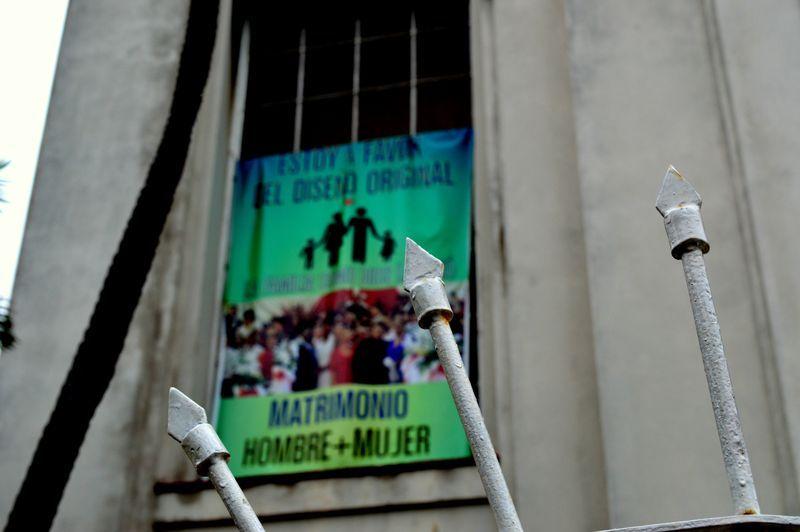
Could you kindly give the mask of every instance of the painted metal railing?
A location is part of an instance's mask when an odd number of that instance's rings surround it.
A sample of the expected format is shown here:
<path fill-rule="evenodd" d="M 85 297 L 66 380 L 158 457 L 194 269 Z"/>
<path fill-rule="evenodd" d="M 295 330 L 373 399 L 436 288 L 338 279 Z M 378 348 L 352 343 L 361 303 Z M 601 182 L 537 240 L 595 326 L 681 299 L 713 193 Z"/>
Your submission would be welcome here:
<path fill-rule="evenodd" d="M 663 217 L 672 256 L 682 262 L 713 409 L 735 515 L 621 529 L 616 531 L 638 532 L 702 530 L 770 529 L 800 530 L 800 517 L 761 515 L 749 459 L 720 332 L 719 324 L 703 256 L 710 248 L 700 215 L 701 199 L 696 189 L 671 165 L 664 178 L 655 206 Z M 522 531 L 522 526 L 449 324 L 453 314 L 448 301 L 443 281 L 444 263 L 407 238 L 403 286 L 410 296 L 420 327 L 429 330 L 471 448 L 485 492 L 499 531 Z M 227 466 L 230 455 L 207 420 L 205 410 L 173 387 L 170 391 L 169 432 L 183 447 L 199 474 L 210 478 L 239 529 L 248 532 L 264 530 Z"/>
<path fill-rule="evenodd" d="M 760 513 L 749 457 L 743 434 L 721 336 L 719 324 L 703 256 L 711 249 L 704 230 L 700 210 L 702 201 L 696 190 L 674 167 L 670 166 L 665 176 L 656 201 L 656 207 L 663 217 L 672 255 L 676 259 L 682 261 L 704 367 L 735 513 L 739 515 L 752 515 Z"/>
<path fill-rule="evenodd" d="M 711 249 L 703 226 L 700 210 L 702 201 L 696 190 L 672 165 L 667 171 L 656 200 L 656 208 L 663 217 L 672 257 L 682 262 L 691 306 L 715 419 L 735 515 L 618 529 L 614 532 L 655 532 L 699 530 L 708 531 L 761 530 L 800 530 L 800 517 L 761 515 L 749 459 L 720 331 L 720 327 L 703 256 Z"/>
<path fill-rule="evenodd" d="M 453 315 L 443 283 L 444 264 L 420 247 L 412 240 L 407 238 L 403 284 L 410 297 L 420 327 L 429 330 L 471 448 L 483 486 L 494 515 L 498 531 L 521 531 L 522 527 L 474 393 L 453 335 L 449 322 Z"/>
<path fill-rule="evenodd" d="M 214 429 L 208 422 L 205 410 L 184 394 L 175 388 L 170 388 L 169 399 L 168 432 L 170 436 L 180 443 L 199 475 L 208 477 L 216 489 L 238 529 L 244 532 L 265 532 L 260 521 L 250 505 L 227 465 L 230 455 Z"/>

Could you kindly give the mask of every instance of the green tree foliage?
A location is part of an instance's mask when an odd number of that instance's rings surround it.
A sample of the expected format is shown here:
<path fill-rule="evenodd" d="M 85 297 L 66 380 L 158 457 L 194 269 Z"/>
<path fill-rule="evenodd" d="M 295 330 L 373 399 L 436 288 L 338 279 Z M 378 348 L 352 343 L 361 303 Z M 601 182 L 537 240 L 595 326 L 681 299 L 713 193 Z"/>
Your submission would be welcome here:
<path fill-rule="evenodd" d="M 9 307 L 3 306 L 5 307 L 0 308 L 0 349 L 4 350 L 12 348 L 16 342 L 16 338 L 13 331 L 13 323 Z"/>

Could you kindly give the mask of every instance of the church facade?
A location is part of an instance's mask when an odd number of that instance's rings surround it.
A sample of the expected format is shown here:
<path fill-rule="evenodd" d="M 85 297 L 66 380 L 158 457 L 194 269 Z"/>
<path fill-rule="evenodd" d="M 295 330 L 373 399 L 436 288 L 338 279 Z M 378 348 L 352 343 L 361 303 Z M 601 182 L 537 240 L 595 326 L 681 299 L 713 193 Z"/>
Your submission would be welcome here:
<path fill-rule="evenodd" d="M 463 438 L 437 439 L 458 429 L 451 411 L 422 412 L 418 421 L 358 433 L 358 446 L 371 460 L 323 468 L 317 462 L 335 455 L 335 430 L 323 439 L 325 423 L 359 419 L 404 420 L 416 396 L 442 382 L 428 360 L 405 366 L 399 360 L 334 369 L 335 347 L 309 371 L 303 344 L 326 350 L 314 327 L 287 333 L 283 305 L 336 305 L 337 296 L 302 299 L 297 290 L 321 282 L 350 291 L 350 265 L 372 291 L 349 293 L 347 312 L 328 314 L 317 325 L 340 329 L 346 345 L 350 318 L 368 324 L 358 333 L 378 344 L 411 321 L 389 286 L 406 231 L 421 231 L 447 251 L 465 361 L 524 527 L 531 530 L 581 531 L 731 514 L 727 484 L 681 266 L 670 254 L 655 199 L 666 168 L 673 163 L 703 195 L 703 218 L 711 247 L 706 259 L 763 513 L 800 514 L 800 243 L 794 227 L 800 196 L 800 102 L 800 7 L 796 1 L 488 1 L 392 4 L 377 12 L 357 3 L 323 9 L 311 4 L 287 7 L 221 0 L 215 48 L 182 179 L 113 379 L 92 422 L 54 522 L 54 530 L 230 530 L 233 525 L 215 491 L 198 477 L 166 429 L 168 389 L 175 385 L 211 411 L 231 451 L 248 459 L 236 476 L 267 530 L 491 530 L 495 523 Z M 0 516 L 8 514 L 88 321 L 105 275 L 161 139 L 174 90 L 190 2 L 70 1 L 12 303 L 19 345 L 0 358 Z M 275 226 L 276 244 L 255 255 L 242 235 L 257 232 L 247 215 L 292 205 L 291 223 Z M 250 434 L 233 421 L 232 408 L 273 392 L 306 399 L 275 401 L 256 419 L 278 432 Z M 247 347 L 269 344 L 289 334 L 290 381 L 272 358 L 247 358 Z M 285 440 L 317 422 L 318 439 Z M 352 385 L 354 392 L 313 395 L 312 389 Z M 340 221 L 323 208 L 327 201 L 344 205 Z M 300 226 L 281 266 L 281 243 Z M 252 330 L 245 306 L 265 333 Z M 248 168 L 262 178 L 245 184 Z"/>

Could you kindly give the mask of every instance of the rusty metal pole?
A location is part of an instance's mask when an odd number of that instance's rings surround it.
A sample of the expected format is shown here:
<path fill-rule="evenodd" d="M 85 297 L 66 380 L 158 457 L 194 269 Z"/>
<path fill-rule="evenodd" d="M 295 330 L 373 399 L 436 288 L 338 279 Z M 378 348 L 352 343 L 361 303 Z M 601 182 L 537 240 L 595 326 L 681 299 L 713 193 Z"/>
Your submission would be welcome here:
<path fill-rule="evenodd" d="M 210 478 L 238 529 L 244 532 L 264 532 L 262 525 L 243 493 L 227 465 L 230 455 L 212 426 L 208 423 L 205 410 L 176 388 L 171 388 L 169 395 L 168 431 L 171 437 L 180 443 L 199 474 Z"/>
<path fill-rule="evenodd" d="M 480 477 L 490 505 L 494 513 L 498 531 L 523 531 L 522 527 L 473 391 L 451 329 L 448 323 L 453 315 L 442 281 L 443 263 L 425 251 L 412 240 L 407 238 L 405 256 L 404 287 L 410 296 L 420 327 L 429 330 L 452 393 L 460 417 L 470 444 Z"/>
<path fill-rule="evenodd" d="M 663 217 L 673 257 L 682 261 L 687 284 L 705 371 L 735 512 L 740 515 L 760 514 L 748 453 L 744 439 L 720 332 L 718 319 L 712 296 L 703 256 L 710 248 L 704 230 L 700 213 L 701 198 L 694 188 L 674 167 L 670 166 L 665 176 L 655 206 Z"/>

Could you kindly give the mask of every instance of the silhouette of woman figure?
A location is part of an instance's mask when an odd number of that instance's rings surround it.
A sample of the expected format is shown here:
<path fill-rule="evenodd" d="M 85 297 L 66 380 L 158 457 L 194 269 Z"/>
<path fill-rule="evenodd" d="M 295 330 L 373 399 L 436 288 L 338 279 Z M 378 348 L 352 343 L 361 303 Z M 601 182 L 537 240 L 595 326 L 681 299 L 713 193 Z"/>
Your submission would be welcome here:
<path fill-rule="evenodd" d="M 356 211 L 356 216 L 352 217 L 348 223 L 347 230 L 352 228 L 354 233 L 353 237 L 352 258 L 353 262 L 362 263 L 366 262 L 367 238 L 368 229 L 374 237 L 381 239 L 377 232 L 371 219 L 366 216 L 366 209 L 360 206 Z"/>
<path fill-rule="evenodd" d="M 338 265 L 339 261 L 339 256 L 340 250 L 343 244 L 343 239 L 349 228 L 344 224 L 342 214 L 337 212 L 333 214 L 333 221 L 328 224 L 322 237 L 321 242 L 328 253 L 328 265 L 334 267 Z"/>

